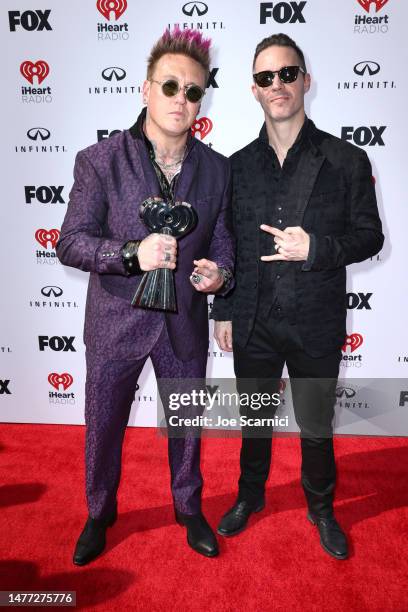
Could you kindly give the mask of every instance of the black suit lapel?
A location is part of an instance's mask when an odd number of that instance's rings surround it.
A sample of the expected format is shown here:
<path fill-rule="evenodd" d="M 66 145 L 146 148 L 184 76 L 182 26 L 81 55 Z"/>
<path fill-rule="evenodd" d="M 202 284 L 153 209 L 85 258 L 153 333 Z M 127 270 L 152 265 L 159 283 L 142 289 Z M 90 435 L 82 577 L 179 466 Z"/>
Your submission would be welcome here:
<path fill-rule="evenodd" d="M 292 197 L 294 197 L 296 224 L 301 226 L 303 221 L 304 214 L 318 176 L 321 168 L 326 158 L 315 146 L 312 142 L 311 146 L 306 147 L 302 152 L 296 171 L 296 175 Z"/>
<path fill-rule="evenodd" d="M 261 234 L 260 225 L 265 223 L 264 212 L 267 207 L 267 203 L 268 195 L 272 187 L 268 183 L 266 178 L 268 175 L 266 167 L 268 160 L 266 153 L 263 147 L 259 147 L 255 156 L 252 176 L 248 176 L 249 184 L 254 184 L 254 180 L 255 178 L 254 193 L 253 193 L 255 204 L 256 230 L 256 247 L 258 267 L 259 267 Z"/>

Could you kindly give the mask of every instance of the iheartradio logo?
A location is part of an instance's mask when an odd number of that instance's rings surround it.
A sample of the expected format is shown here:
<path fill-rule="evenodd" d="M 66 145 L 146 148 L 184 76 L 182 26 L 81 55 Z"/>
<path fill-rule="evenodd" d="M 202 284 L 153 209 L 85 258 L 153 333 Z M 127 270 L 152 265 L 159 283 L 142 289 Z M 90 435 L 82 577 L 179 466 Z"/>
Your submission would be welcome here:
<path fill-rule="evenodd" d="M 57 390 L 59 390 L 61 384 L 64 391 L 71 386 L 73 382 L 73 378 L 70 374 L 65 372 L 61 374 L 55 373 L 50 373 L 48 377 L 48 382 Z"/>
<path fill-rule="evenodd" d="M 191 128 L 192 135 L 195 136 L 198 132 L 200 135 L 200 139 L 202 140 L 209 134 L 212 129 L 213 125 L 212 121 L 207 117 L 201 117 L 200 119 L 196 120 Z"/>
<path fill-rule="evenodd" d="M 25 79 L 32 85 L 35 77 L 37 77 L 38 83 L 40 85 L 48 75 L 50 71 L 49 66 L 44 60 L 39 60 L 34 63 L 30 61 L 24 61 L 20 66 L 20 72 Z"/>
<path fill-rule="evenodd" d="M 117 20 L 127 9 L 127 0 L 97 0 L 96 5 L 99 12 L 109 21 L 113 15 L 113 20 Z"/>
<path fill-rule="evenodd" d="M 364 10 L 369 13 L 371 4 L 374 4 L 376 12 L 379 12 L 385 5 L 388 1 L 389 0 L 357 0 Z"/>
<path fill-rule="evenodd" d="M 363 343 L 363 336 L 358 333 L 354 333 L 346 336 L 345 342 L 343 346 L 342 347 L 342 352 L 346 352 L 348 347 L 350 348 L 350 352 L 352 353 L 360 347 Z"/>
<path fill-rule="evenodd" d="M 60 236 L 60 231 L 57 229 L 46 230 L 41 228 L 37 230 L 35 234 L 35 238 L 39 244 L 45 248 L 48 248 L 48 243 L 51 243 L 51 248 L 55 248 Z"/>

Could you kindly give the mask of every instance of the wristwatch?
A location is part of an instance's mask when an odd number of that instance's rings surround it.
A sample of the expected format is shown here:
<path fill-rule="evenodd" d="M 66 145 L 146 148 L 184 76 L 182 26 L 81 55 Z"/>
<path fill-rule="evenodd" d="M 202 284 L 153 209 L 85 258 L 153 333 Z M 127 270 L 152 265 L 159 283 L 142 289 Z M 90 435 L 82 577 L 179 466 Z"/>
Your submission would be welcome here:
<path fill-rule="evenodd" d="M 122 259 L 125 270 L 127 276 L 139 274 L 143 273 L 140 267 L 137 253 L 141 240 L 135 241 L 128 241 L 122 248 Z"/>

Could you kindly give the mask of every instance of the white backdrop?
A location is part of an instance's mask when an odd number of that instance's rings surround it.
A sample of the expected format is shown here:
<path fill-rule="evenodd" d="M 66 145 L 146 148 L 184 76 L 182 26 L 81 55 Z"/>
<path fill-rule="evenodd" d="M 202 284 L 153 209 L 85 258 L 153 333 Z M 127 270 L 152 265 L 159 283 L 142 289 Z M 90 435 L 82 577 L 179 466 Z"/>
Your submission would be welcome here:
<path fill-rule="evenodd" d="M 212 130 L 195 133 L 208 145 L 228 156 L 255 138 L 263 122 L 262 114 L 250 91 L 252 57 L 256 45 L 262 38 L 281 31 L 293 37 L 304 51 L 314 84 L 307 97 L 307 111 L 318 127 L 362 145 L 371 159 L 386 240 L 382 253 L 372 260 L 349 267 L 348 282 L 349 299 L 348 330 L 352 344 L 345 352 L 340 375 L 350 380 L 338 391 L 338 431 L 352 433 L 408 435 L 408 381 L 408 335 L 406 321 L 406 231 L 408 218 L 404 182 L 407 47 L 408 3 L 397 0 L 370 2 L 364 0 L 275 2 L 216 0 L 185 3 L 174 0 L 40 0 L 14 0 L 1 8 L 1 45 L 3 56 L 3 117 L 1 147 L 4 188 L 1 207 L 2 322 L 0 332 L 0 419 L 6 422 L 83 423 L 85 366 L 82 336 L 87 274 L 59 265 L 50 240 L 56 238 L 66 210 L 75 153 L 115 130 L 131 127 L 141 108 L 140 87 L 144 79 L 146 58 L 152 45 L 168 26 L 199 27 L 213 40 L 213 74 L 199 115 L 212 121 Z M 130 421 L 131 425 L 156 425 L 156 387 L 149 361 L 141 377 Z M 208 373 L 212 377 L 233 377 L 232 359 L 210 343 Z M 384 392 L 366 392 L 369 378 Z M 348 408 L 348 417 L 343 419 L 344 407 Z M 196 128 L 209 125 L 203 120 Z"/>

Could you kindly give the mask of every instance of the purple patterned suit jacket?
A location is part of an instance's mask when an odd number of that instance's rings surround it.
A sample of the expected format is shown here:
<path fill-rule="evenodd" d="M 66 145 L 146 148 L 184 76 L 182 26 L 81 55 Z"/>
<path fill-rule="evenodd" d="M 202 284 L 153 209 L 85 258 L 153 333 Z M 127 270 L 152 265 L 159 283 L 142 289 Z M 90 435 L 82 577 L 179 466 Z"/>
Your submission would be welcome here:
<path fill-rule="evenodd" d="M 194 290 L 189 280 L 194 259 L 207 258 L 232 272 L 234 255 L 234 244 L 230 229 L 230 169 L 228 160 L 189 135 L 186 156 L 177 184 L 175 199 L 191 203 L 198 213 L 199 223 L 192 232 L 178 241 L 178 261 L 175 277 L 178 313 L 165 314 L 132 307 L 130 303 L 142 276 L 126 276 L 121 257 L 121 248 L 129 240 L 143 239 L 149 234 L 139 216 L 139 206 L 148 196 L 160 196 L 159 184 L 149 157 L 142 131 L 145 108 L 132 128 L 77 153 L 74 171 L 75 180 L 57 248 L 57 255 L 63 264 L 90 272 L 85 321 L 84 339 L 87 350 L 117 359 L 139 358 L 147 354 L 157 340 L 165 317 L 169 336 L 176 356 L 184 362 L 208 349 L 208 320 L 207 295 Z"/>

